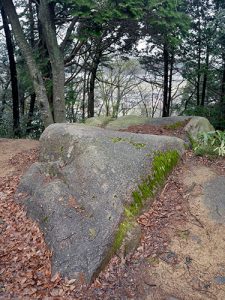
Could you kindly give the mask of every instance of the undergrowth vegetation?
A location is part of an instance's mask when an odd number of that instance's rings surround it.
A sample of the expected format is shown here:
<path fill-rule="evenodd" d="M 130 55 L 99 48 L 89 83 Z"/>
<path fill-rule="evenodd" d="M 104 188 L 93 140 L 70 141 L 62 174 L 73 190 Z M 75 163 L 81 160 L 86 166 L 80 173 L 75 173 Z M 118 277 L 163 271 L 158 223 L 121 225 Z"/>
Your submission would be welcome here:
<path fill-rule="evenodd" d="M 225 131 L 221 131 L 217 130 L 216 131 L 206 132 L 199 133 L 199 134 L 196 139 L 192 141 L 193 149 L 196 155 L 203 156 L 203 155 L 216 156 L 225 156 Z"/>

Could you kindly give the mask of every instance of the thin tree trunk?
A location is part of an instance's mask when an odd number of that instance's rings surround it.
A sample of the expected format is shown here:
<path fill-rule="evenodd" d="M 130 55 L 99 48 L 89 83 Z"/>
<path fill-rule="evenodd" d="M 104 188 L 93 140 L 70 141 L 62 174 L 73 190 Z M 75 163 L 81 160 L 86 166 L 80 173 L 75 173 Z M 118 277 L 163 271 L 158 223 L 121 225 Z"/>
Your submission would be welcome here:
<path fill-rule="evenodd" d="M 168 96 L 168 116 L 170 115 L 170 111 L 172 102 L 172 91 L 173 75 L 174 59 L 174 54 L 172 50 L 172 52 L 170 62 L 169 80 Z"/>
<path fill-rule="evenodd" d="M 221 84 L 220 101 L 220 107 L 219 105 L 220 111 L 220 116 L 218 120 L 218 124 L 217 129 L 224 129 L 223 123 L 224 125 L 225 111 L 225 53 L 223 53 L 222 56 L 222 75 Z"/>
<path fill-rule="evenodd" d="M 85 108 L 86 92 L 86 84 L 87 84 L 86 80 L 87 74 L 87 70 L 84 70 L 84 75 L 83 90 L 82 105 L 82 120 L 84 123 L 85 119 Z"/>
<path fill-rule="evenodd" d="M 198 7 L 198 49 L 197 66 L 197 75 L 196 90 L 197 94 L 196 96 L 197 102 L 197 106 L 201 105 L 200 104 L 200 90 L 201 72 L 201 28 L 200 23 L 201 25 L 200 18 L 200 10 L 199 12 L 200 6 L 199 6 Z M 199 4 L 198 2 L 198 6 Z"/>
<path fill-rule="evenodd" d="M 33 92 L 30 97 L 30 104 L 28 116 L 27 129 L 27 131 L 26 129 L 27 133 L 30 133 L 32 128 L 31 129 L 32 122 L 34 111 L 36 96 L 35 92 L 34 94 Z"/>
<path fill-rule="evenodd" d="M 121 101 L 121 90 L 120 85 L 119 78 L 118 76 L 117 89 L 117 96 L 116 103 L 113 107 L 113 115 L 112 113 L 113 118 L 117 118 L 118 116 L 119 108 Z"/>
<path fill-rule="evenodd" d="M 6 14 L 3 8 L 2 7 L 1 12 L 3 22 L 3 26 L 5 34 L 6 39 L 7 49 L 10 67 L 11 87 L 12 91 L 13 111 L 13 131 L 15 136 L 20 136 L 20 122 L 19 101 L 18 84 L 17 75 L 16 62 L 14 56 L 14 47 L 12 37 L 7 18 Z"/>
<path fill-rule="evenodd" d="M 206 51 L 206 56 L 205 67 L 203 81 L 202 91 L 201 106 L 204 106 L 205 104 L 206 92 L 207 86 L 208 76 L 209 60 L 209 49 L 207 44 Z"/>
<path fill-rule="evenodd" d="M 223 69 L 221 87 L 221 92 L 220 101 L 222 104 L 223 106 L 224 104 L 224 109 L 222 110 L 225 110 L 225 54 L 224 52 L 222 56 L 223 64 Z"/>
<path fill-rule="evenodd" d="M 99 50 L 99 48 L 101 44 L 101 39 L 100 39 L 97 44 L 96 49 L 96 57 L 94 57 L 92 67 L 90 74 L 89 86 L 88 101 L 88 118 L 93 117 L 94 117 L 94 113 L 95 95 L 95 84 L 97 75 L 97 71 L 99 66 L 102 54 L 101 50 Z"/>
<path fill-rule="evenodd" d="M 24 116 L 25 112 L 25 102 L 26 102 L 25 98 L 24 91 L 19 84 L 19 94 L 20 110 L 21 116 Z"/>
<path fill-rule="evenodd" d="M 7 49 L 9 60 L 10 69 L 11 85 L 12 90 L 13 110 L 13 132 L 15 136 L 20 136 L 20 118 L 19 99 L 18 82 L 17 78 L 17 74 L 16 63 L 14 55 L 14 49 L 12 37 L 8 22 L 7 17 L 3 8 L 2 7 L 1 12 L 2 18 L 4 31 L 5 33 Z"/>
<path fill-rule="evenodd" d="M 53 123 L 53 118 L 50 109 L 48 101 L 47 95 L 42 76 L 33 57 L 32 49 L 26 40 L 23 32 L 12 0 L 0 0 L 11 24 L 14 35 L 23 56 L 27 64 L 32 81 L 36 95 L 39 105 L 43 123 L 45 127 Z"/>
<path fill-rule="evenodd" d="M 29 21 L 30 31 L 29 29 L 30 33 L 30 37 L 29 38 L 31 47 L 34 48 L 35 46 L 35 42 L 34 29 L 35 25 L 34 18 L 34 13 L 32 5 L 32 0 L 29 0 L 28 6 L 29 14 Z"/>
<path fill-rule="evenodd" d="M 1 106 L 0 115 L 0 119 L 1 119 L 5 109 L 7 101 L 6 100 L 6 96 L 8 89 L 9 86 L 11 82 L 11 80 L 7 81 L 4 87 L 0 87 L 2 88 L 1 101 Z"/>
<path fill-rule="evenodd" d="M 169 113 L 168 106 L 168 82 L 169 64 L 169 54 L 166 43 L 165 45 L 164 43 L 163 55 L 164 61 L 164 75 L 163 92 L 163 108 L 162 117 L 167 117 L 169 116 L 168 111 Z"/>
<path fill-rule="evenodd" d="M 201 76 L 200 72 L 201 64 L 201 53 L 199 48 L 198 55 L 198 59 L 197 74 L 196 90 L 197 95 L 196 96 L 197 102 L 197 106 L 201 105 L 200 104 L 200 82 Z"/>
<path fill-rule="evenodd" d="M 53 21 L 51 16 L 54 12 L 54 7 L 45 0 L 40 0 L 39 13 L 39 19 L 42 25 L 43 29 L 43 33 L 47 47 L 49 55 L 52 71 L 53 96 L 53 107 L 54 121 L 58 123 L 66 122 L 64 121 L 66 120 L 65 105 L 64 86 L 65 82 L 64 65 L 64 60 L 61 51 L 57 42 L 56 34 Z"/>
<path fill-rule="evenodd" d="M 98 64 L 94 64 L 94 66 L 91 72 L 90 79 L 89 87 L 88 102 L 88 118 L 93 117 L 94 117 L 94 111 L 95 93 L 95 84 L 97 72 Z"/>

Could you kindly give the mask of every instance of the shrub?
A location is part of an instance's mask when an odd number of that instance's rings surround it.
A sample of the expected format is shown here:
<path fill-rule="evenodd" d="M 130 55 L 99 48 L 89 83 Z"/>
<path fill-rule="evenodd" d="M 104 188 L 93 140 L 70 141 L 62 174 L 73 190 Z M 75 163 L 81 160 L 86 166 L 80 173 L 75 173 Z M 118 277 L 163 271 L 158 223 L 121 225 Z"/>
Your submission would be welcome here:
<path fill-rule="evenodd" d="M 209 133 L 204 132 L 199 134 L 196 139 L 192 141 L 193 145 L 193 149 L 196 155 L 200 155 L 200 156 L 204 155 L 217 156 L 225 156 L 225 132 L 217 130 L 218 131 L 207 132 Z"/>

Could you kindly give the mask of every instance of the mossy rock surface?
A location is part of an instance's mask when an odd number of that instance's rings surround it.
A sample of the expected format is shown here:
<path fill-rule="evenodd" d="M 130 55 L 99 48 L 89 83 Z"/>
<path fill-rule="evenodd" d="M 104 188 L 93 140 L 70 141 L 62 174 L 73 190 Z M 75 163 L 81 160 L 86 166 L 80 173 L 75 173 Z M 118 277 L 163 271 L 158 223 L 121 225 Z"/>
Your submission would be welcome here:
<path fill-rule="evenodd" d="M 104 127 L 111 121 L 113 121 L 113 118 L 112 117 L 98 116 L 100 117 L 96 117 L 88 118 L 85 122 L 86 125 L 100 127 Z"/>
<path fill-rule="evenodd" d="M 184 142 L 180 139 L 172 137 L 135 134 L 115 131 L 75 124 L 53 124 L 46 129 L 40 139 L 41 146 L 40 161 L 32 166 L 24 176 L 19 186 L 18 193 L 25 192 L 27 197 L 20 200 L 26 208 L 29 216 L 38 222 L 44 233 L 46 242 L 53 252 L 52 263 L 53 274 L 58 271 L 64 276 L 74 278 L 84 274 L 87 280 L 91 281 L 109 259 L 111 254 L 119 248 L 128 233 L 129 239 L 126 251 L 132 250 L 132 243 L 133 223 L 136 217 L 149 202 L 157 189 L 163 182 L 168 173 L 173 167 L 184 150 Z M 134 243 L 136 241 L 134 233 Z"/>
<path fill-rule="evenodd" d="M 134 115 L 126 115 L 128 116 L 123 116 L 118 118 L 115 120 L 109 122 L 105 128 L 108 129 L 114 130 L 125 129 L 129 127 L 129 126 L 140 125 L 146 124 L 146 123 L 148 120 L 148 118 L 146 117 Z"/>

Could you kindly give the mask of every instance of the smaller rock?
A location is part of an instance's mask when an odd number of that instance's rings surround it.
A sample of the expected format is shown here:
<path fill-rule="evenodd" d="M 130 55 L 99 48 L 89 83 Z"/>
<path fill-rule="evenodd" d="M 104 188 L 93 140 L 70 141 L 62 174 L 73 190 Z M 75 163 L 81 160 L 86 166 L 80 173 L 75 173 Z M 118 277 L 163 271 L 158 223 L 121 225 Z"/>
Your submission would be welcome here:
<path fill-rule="evenodd" d="M 0 282 L 0 293 L 4 292 L 5 291 L 5 287 L 3 283 L 4 282 Z"/>
<path fill-rule="evenodd" d="M 169 264 L 173 264 L 177 262 L 177 255 L 176 253 L 172 251 L 167 251 L 169 252 L 164 253 L 160 258 L 164 261 Z"/>
<path fill-rule="evenodd" d="M 223 285 L 225 284 L 225 276 L 216 276 L 214 279 L 216 283 L 216 284 Z"/>
<path fill-rule="evenodd" d="M 211 124 L 206 118 L 202 117 L 192 117 L 191 119 L 185 127 L 184 129 L 192 138 L 196 138 L 198 134 L 202 132 L 206 132 L 215 131 L 214 127 Z"/>
<path fill-rule="evenodd" d="M 202 242 L 200 237 L 196 235 L 191 235 L 192 242 L 193 241 L 197 242 L 197 244 L 201 244 L 201 242 Z"/>
<path fill-rule="evenodd" d="M 182 206 L 181 205 L 177 205 L 176 208 L 176 210 L 181 211 L 182 210 Z"/>
<path fill-rule="evenodd" d="M 186 265 L 190 265 L 192 263 L 193 259 L 189 256 L 185 257 L 185 263 Z"/>
<path fill-rule="evenodd" d="M 0 200 L 5 200 L 6 198 L 6 194 L 2 192 L 0 192 Z"/>

